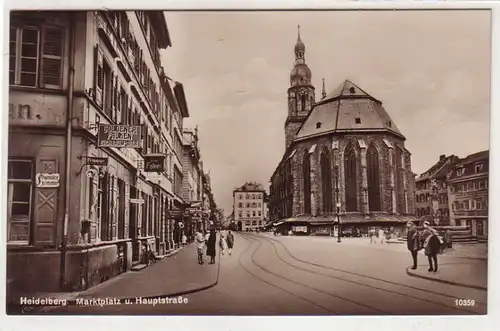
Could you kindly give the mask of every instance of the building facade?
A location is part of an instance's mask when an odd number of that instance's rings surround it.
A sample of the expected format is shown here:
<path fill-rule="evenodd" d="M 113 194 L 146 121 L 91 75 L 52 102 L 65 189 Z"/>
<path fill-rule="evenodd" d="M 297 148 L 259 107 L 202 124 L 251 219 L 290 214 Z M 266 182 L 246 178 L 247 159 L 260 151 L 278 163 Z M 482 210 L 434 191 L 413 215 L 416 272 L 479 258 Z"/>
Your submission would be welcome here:
<path fill-rule="evenodd" d="M 458 162 L 459 158 L 454 155 L 449 156 L 441 155 L 437 163 L 416 178 L 415 205 L 415 209 L 416 215 L 419 220 L 428 220 L 436 225 L 450 225 L 450 217 L 447 182 L 447 175 L 451 168 Z"/>
<path fill-rule="evenodd" d="M 323 84 L 322 99 L 314 103 L 314 88 L 311 84 L 311 72 L 305 62 L 305 46 L 299 35 L 294 51 L 296 60 L 290 79 L 288 114 L 285 124 L 286 151 L 271 178 L 270 216 L 271 220 L 294 218 L 301 220 L 307 232 L 322 231 L 336 222 L 336 215 L 340 214 L 343 227 L 354 227 L 366 230 L 368 226 L 377 225 L 387 227 L 404 224 L 407 220 L 414 219 L 414 196 L 415 186 L 413 173 L 411 169 L 411 155 L 405 146 L 405 139 L 380 102 L 347 79 L 328 95 Z"/>
<path fill-rule="evenodd" d="M 233 191 L 233 208 L 234 220 L 238 230 L 243 231 L 256 230 L 265 225 L 265 205 L 264 201 L 266 192 L 260 183 L 248 182 Z"/>
<path fill-rule="evenodd" d="M 160 256 L 173 248 L 176 211 L 182 204 L 182 120 L 189 116 L 183 87 L 166 76 L 160 61 L 159 50 L 171 46 L 165 15 L 159 11 L 117 11 L 89 12 L 12 12 L 10 25 L 9 154 L 7 252 L 8 293 L 69 291 L 84 289 L 113 277 L 142 262 L 148 247 Z"/>
<path fill-rule="evenodd" d="M 488 192 L 489 170 L 489 151 L 483 151 L 478 153 L 472 154 L 457 162 L 449 172 L 447 177 L 448 181 L 448 187 L 450 218 L 452 225 L 463 226 L 467 226 L 472 230 L 472 234 L 479 238 L 486 238 L 488 233 Z"/>

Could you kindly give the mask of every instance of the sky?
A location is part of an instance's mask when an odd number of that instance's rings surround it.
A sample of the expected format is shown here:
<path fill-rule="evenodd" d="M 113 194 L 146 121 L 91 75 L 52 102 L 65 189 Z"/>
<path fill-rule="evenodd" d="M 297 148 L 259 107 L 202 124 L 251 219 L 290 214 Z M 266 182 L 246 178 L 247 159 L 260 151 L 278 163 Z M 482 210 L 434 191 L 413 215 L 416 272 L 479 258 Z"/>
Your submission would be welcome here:
<path fill-rule="evenodd" d="M 268 190 L 270 177 L 285 151 L 284 124 L 287 114 L 287 91 L 294 60 L 294 47 L 297 40 L 297 24 L 306 47 L 305 60 L 312 72 L 312 82 L 316 89 L 316 100 L 320 100 L 323 77 L 328 93 L 348 78 L 369 94 L 381 101 L 394 122 L 406 138 L 406 147 L 412 154 L 412 170 L 416 173 L 423 173 L 436 162 L 441 154 L 463 156 L 489 148 L 491 12 L 486 11 L 346 11 L 304 12 L 165 12 L 173 46 L 162 52 L 162 59 L 167 75 L 183 84 L 190 113 L 185 127 L 199 126 L 200 149 L 205 171 L 210 171 L 212 187 L 217 204 L 228 216 L 232 211 L 232 190 L 248 181 L 260 181 Z"/>

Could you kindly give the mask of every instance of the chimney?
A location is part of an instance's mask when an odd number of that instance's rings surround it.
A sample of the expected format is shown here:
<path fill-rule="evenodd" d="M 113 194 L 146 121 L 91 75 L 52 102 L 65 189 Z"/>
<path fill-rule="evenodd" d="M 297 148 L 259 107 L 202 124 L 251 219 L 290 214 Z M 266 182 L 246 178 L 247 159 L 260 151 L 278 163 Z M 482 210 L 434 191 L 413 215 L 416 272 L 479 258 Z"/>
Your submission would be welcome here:
<path fill-rule="evenodd" d="M 446 157 L 446 155 L 440 155 L 440 161 L 443 161 Z"/>

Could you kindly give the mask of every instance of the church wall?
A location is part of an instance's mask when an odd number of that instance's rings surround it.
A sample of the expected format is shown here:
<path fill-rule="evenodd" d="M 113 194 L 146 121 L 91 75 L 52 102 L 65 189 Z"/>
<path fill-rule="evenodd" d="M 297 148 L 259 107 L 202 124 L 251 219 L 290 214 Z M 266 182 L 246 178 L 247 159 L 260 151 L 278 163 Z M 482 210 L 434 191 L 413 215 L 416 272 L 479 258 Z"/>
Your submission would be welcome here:
<path fill-rule="evenodd" d="M 332 150 L 332 136 L 317 137 L 303 142 L 295 143 L 293 149 L 297 150 L 292 159 L 292 169 L 294 181 L 293 214 L 299 215 L 304 213 L 304 200 L 303 185 L 304 181 L 302 161 L 305 153 L 316 143 L 316 147 L 311 156 L 311 189 L 312 197 L 311 202 L 313 216 L 319 209 L 319 214 L 323 215 L 323 197 L 320 154 L 325 147 L 330 154 L 332 177 L 332 199 L 335 206 L 335 199 L 334 168 L 336 164 L 339 168 L 339 193 L 342 211 L 345 211 L 345 186 L 344 151 L 350 141 L 354 145 L 357 157 L 357 212 L 368 213 L 366 178 L 363 184 L 362 168 L 361 158 L 363 154 L 358 140 L 363 140 L 367 149 L 373 141 L 378 152 L 379 160 L 381 212 L 393 213 L 393 194 L 391 182 L 391 148 L 385 144 L 384 139 L 392 143 L 393 149 L 397 145 L 404 146 L 404 142 L 400 139 L 382 134 L 368 135 L 362 134 L 339 137 L 339 150 Z M 406 212 L 410 214 L 414 213 L 414 179 L 411 170 L 411 155 L 406 151 L 404 155 L 405 163 L 405 174 L 406 184 L 400 187 L 406 187 Z M 404 191 L 400 193 L 404 196 Z"/>

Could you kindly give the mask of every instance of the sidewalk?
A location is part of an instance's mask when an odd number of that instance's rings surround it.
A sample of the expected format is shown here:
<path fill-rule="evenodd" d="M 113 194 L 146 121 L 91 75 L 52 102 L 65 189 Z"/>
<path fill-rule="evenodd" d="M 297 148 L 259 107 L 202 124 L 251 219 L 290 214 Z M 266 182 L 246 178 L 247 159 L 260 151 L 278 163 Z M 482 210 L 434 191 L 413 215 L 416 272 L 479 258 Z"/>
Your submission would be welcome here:
<path fill-rule="evenodd" d="M 110 298 L 128 298 L 158 296 L 183 292 L 187 292 L 213 285 L 217 280 L 217 274 L 218 262 L 213 265 L 199 265 L 197 262 L 197 252 L 194 244 L 190 244 L 184 248 L 175 255 L 164 259 L 138 272 L 128 272 L 126 273 L 81 293 L 78 297 L 83 298 L 109 297 Z"/>
<path fill-rule="evenodd" d="M 447 264 L 445 263 L 439 266 L 438 272 L 428 272 L 428 265 L 420 264 L 416 270 L 412 270 L 409 266 L 406 273 L 411 276 L 448 284 L 466 287 L 483 290 L 487 290 L 487 261 L 478 261 L 456 264 Z"/>

